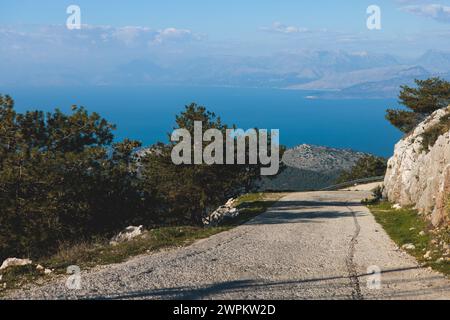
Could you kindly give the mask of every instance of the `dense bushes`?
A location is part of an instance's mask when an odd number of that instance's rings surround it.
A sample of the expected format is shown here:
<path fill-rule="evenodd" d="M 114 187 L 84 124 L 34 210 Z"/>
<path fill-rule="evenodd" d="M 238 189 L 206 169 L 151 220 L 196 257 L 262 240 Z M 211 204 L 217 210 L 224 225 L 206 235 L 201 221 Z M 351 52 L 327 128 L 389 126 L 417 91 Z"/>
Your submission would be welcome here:
<path fill-rule="evenodd" d="M 408 108 L 408 111 L 403 110 L 387 109 L 386 119 L 403 132 L 407 133 L 416 127 L 418 123 L 419 123 L 436 110 L 446 107 L 450 104 L 450 82 L 437 78 L 431 78 L 426 80 L 415 80 L 417 87 L 413 88 L 408 86 L 402 86 L 401 91 L 399 95 L 400 103 Z"/>
<path fill-rule="evenodd" d="M 202 219 L 206 214 L 229 198 L 243 192 L 252 191 L 260 177 L 260 164 L 250 165 L 210 165 L 204 164 L 175 166 L 171 159 L 171 151 L 174 143 L 164 144 L 160 143 L 152 147 L 152 151 L 142 158 L 142 173 L 145 193 L 153 192 L 154 197 L 163 205 L 160 211 L 165 220 L 190 222 L 198 225 L 202 225 Z M 203 132 L 211 128 L 219 129 L 225 137 L 227 126 L 222 123 L 220 118 L 213 113 L 209 112 L 203 107 L 191 103 L 176 119 L 176 129 L 182 128 L 187 129 L 194 137 L 194 121 L 201 121 L 203 125 Z M 226 146 L 224 141 L 222 147 L 225 155 Z M 204 147 L 211 142 L 202 142 Z M 236 161 L 236 147 L 234 157 Z"/>
<path fill-rule="evenodd" d="M 95 113 L 90 114 L 82 108 L 73 107 L 72 114 L 66 115 L 57 110 L 53 114 L 34 111 L 22 114 L 15 112 L 13 100 L 9 97 L 0 97 L 0 259 L 9 256 L 40 256 L 54 251 L 63 242 L 73 242 L 99 234 L 106 234 L 137 218 L 136 214 L 141 204 L 141 199 L 136 187 L 137 182 L 132 160 L 133 150 L 139 146 L 138 142 L 126 140 L 120 143 L 113 144 L 112 125 Z"/>
<path fill-rule="evenodd" d="M 425 118 L 423 115 L 408 111 L 388 109 L 387 111 L 386 118 L 391 124 L 398 128 L 401 132 L 407 133 L 413 130 L 417 125 L 419 123 Z"/>
<path fill-rule="evenodd" d="M 355 165 L 350 171 L 343 172 L 337 180 L 337 183 L 342 183 L 359 179 L 382 176 L 385 175 L 387 167 L 387 162 L 385 158 L 368 155 L 359 159 Z"/>
<path fill-rule="evenodd" d="M 0 260 L 12 256 L 36 258 L 54 253 L 61 246 L 90 240 L 94 237 L 106 237 L 130 224 L 161 225 L 186 223 L 198 225 L 208 209 L 221 203 L 228 197 L 252 188 L 253 183 L 259 175 L 259 165 L 216 165 L 176 166 L 171 162 L 170 151 L 173 145 L 160 143 L 145 152 L 136 152 L 140 146 L 139 142 L 127 140 L 117 143 L 112 142 L 114 126 L 95 113 L 88 113 L 85 109 L 74 106 L 71 114 L 67 115 L 58 110 L 52 113 L 37 111 L 19 113 L 15 111 L 13 100 L 7 96 L 0 96 Z M 205 129 L 211 128 L 226 129 L 215 115 L 192 103 L 177 119 L 177 125 L 192 130 L 193 120 L 203 121 Z M 140 153 L 140 161 L 136 161 Z"/>

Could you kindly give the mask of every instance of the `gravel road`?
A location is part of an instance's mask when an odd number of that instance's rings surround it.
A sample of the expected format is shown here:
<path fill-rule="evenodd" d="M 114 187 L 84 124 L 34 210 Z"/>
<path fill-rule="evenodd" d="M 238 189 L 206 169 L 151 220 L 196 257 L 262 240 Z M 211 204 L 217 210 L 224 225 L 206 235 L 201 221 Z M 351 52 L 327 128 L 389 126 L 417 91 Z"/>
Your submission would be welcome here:
<path fill-rule="evenodd" d="M 366 208 L 360 205 L 360 200 L 368 196 L 369 191 L 337 191 L 333 192 L 316 192 L 292 193 L 279 201 L 273 208 L 246 224 L 198 242 L 186 248 L 174 249 L 136 257 L 124 263 L 102 267 L 82 273 L 81 290 L 70 290 L 65 287 L 65 278 L 44 286 L 13 292 L 9 298 L 42 299 L 78 299 L 82 298 L 111 299 L 450 299 L 450 281 L 438 273 L 419 267 L 414 259 L 397 248 Z M 368 286 L 368 269 L 381 269 L 381 281 L 379 289 L 376 285 Z"/>

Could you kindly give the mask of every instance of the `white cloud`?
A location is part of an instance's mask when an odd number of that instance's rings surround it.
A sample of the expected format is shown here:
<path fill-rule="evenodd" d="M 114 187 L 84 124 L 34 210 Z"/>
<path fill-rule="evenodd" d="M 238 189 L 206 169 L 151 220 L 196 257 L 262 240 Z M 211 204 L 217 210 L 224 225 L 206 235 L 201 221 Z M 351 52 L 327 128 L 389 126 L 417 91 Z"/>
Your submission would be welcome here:
<path fill-rule="evenodd" d="M 277 33 L 288 34 L 293 34 L 309 32 L 309 29 L 305 28 L 301 28 L 293 26 L 289 26 L 285 25 L 280 22 L 275 22 L 269 27 L 261 27 L 260 29 L 264 31 Z"/>
<path fill-rule="evenodd" d="M 142 27 L 128 26 L 124 27 L 115 29 L 112 33 L 112 36 L 128 45 L 133 43 L 143 34 L 149 33 L 151 34 L 153 33 L 150 28 Z M 107 39 L 107 35 L 103 35 L 104 40 L 106 37 Z"/>
<path fill-rule="evenodd" d="M 403 11 L 414 14 L 419 16 L 431 18 L 437 21 L 446 23 L 450 23 L 450 6 L 443 5 L 439 4 L 428 4 L 424 5 L 414 5 L 406 6 L 401 8 Z"/>
<path fill-rule="evenodd" d="M 81 29 L 77 30 L 69 30 L 61 25 L 45 25 L 21 30 L 20 27 L 14 28 L 0 28 L 0 44 L 11 46 L 22 43 L 28 45 L 38 43 L 42 45 L 81 47 L 87 48 L 91 46 L 97 47 L 102 46 L 146 47 L 150 44 L 159 44 L 167 42 L 176 43 L 184 43 L 201 39 L 200 36 L 188 29 L 183 29 L 169 28 L 158 30 L 140 26 L 128 26 L 122 27 L 102 26 L 82 25 Z"/>
<path fill-rule="evenodd" d="M 167 29 L 159 30 L 154 38 L 153 43 L 161 43 L 171 41 L 169 42 L 176 41 L 198 40 L 201 37 L 195 34 L 190 30 L 186 29 L 166 28 Z"/>

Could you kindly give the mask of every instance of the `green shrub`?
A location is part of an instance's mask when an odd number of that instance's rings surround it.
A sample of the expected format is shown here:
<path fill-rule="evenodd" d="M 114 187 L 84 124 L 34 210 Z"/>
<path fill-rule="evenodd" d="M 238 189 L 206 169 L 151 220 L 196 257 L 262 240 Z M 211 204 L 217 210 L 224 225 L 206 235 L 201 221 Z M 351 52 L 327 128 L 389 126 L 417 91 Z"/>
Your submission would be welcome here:
<path fill-rule="evenodd" d="M 422 139 L 422 142 L 421 142 L 423 150 L 428 151 L 429 151 L 430 147 L 433 147 L 439 137 L 440 136 L 446 133 L 450 130 L 450 112 L 447 113 L 447 114 L 441 117 L 439 122 L 433 126 L 429 128 L 421 135 Z"/>
<path fill-rule="evenodd" d="M 380 185 L 378 186 L 372 190 L 373 197 L 378 201 L 381 199 L 382 199 L 383 195 L 383 191 L 384 187 Z"/>
<path fill-rule="evenodd" d="M 203 225 L 202 218 L 218 206 L 222 204 L 228 199 L 244 192 L 251 192 L 256 186 L 255 182 L 261 178 L 260 171 L 262 164 L 228 165 L 213 164 L 209 165 L 205 164 L 193 165 L 186 164 L 176 165 L 171 161 L 171 152 L 174 145 L 171 141 L 167 144 L 159 143 L 153 147 L 157 152 L 148 153 L 142 160 L 142 173 L 145 192 L 154 192 L 156 198 L 160 200 L 163 205 L 161 209 L 165 215 L 171 217 L 171 222 L 180 221 L 197 225 Z M 225 137 L 227 126 L 222 123 L 220 118 L 202 106 L 193 103 L 185 107 L 184 111 L 176 117 L 176 128 L 186 129 L 194 136 L 194 121 L 201 121 L 203 131 L 213 128 L 220 130 Z M 222 142 L 224 150 L 226 150 L 226 143 L 225 138 Z M 246 150 L 248 159 L 249 146 L 247 142 Z M 207 146 L 210 142 L 203 142 L 203 147 Z M 237 147 L 233 158 L 237 159 Z M 269 136 L 268 143 L 271 144 Z"/>
<path fill-rule="evenodd" d="M 371 155 L 366 155 L 359 159 L 350 171 L 346 171 L 341 174 L 337 179 L 336 183 L 342 183 L 365 178 L 382 176 L 385 174 L 387 167 L 387 160 L 384 158 Z"/>
<path fill-rule="evenodd" d="M 386 118 L 390 123 L 396 127 L 401 131 L 405 133 L 412 131 L 423 118 L 423 117 L 413 112 L 401 110 L 388 109 L 387 111 Z"/>
<path fill-rule="evenodd" d="M 85 109 L 74 106 L 71 114 L 65 114 L 58 110 L 47 113 L 41 111 L 15 112 L 13 100 L 8 96 L 0 96 L 0 260 L 9 257 L 28 257 L 34 259 L 52 255 L 63 245 L 70 248 L 76 244 L 83 249 L 83 243 L 89 243 L 98 238 L 105 239 L 129 225 L 161 226 L 187 224 L 202 225 L 202 218 L 211 209 L 240 192 L 249 190 L 258 178 L 261 165 L 174 165 L 170 158 L 172 144 L 158 144 L 138 163 L 135 150 L 141 146 L 139 142 L 129 140 L 113 143 L 113 131 L 116 127 L 95 113 L 88 113 Z M 178 127 L 192 129 L 194 120 L 203 121 L 204 129 L 217 128 L 224 131 L 227 127 L 214 114 L 192 103 L 176 119 Z"/>

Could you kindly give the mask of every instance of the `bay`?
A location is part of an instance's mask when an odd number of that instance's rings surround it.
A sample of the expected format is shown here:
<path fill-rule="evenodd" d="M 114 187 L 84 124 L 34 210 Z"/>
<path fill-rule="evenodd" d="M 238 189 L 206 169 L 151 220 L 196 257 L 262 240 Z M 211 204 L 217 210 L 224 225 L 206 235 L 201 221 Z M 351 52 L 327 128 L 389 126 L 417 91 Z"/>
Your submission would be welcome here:
<path fill-rule="evenodd" d="M 243 129 L 254 128 L 279 129 L 281 143 L 289 147 L 305 143 L 340 148 L 348 148 L 387 157 L 393 153 L 394 144 L 401 138 L 402 134 L 384 119 L 386 108 L 398 107 L 396 99 L 346 99 L 338 100 L 314 99 L 314 92 L 297 91 L 292 90 L 175 86 L 136 86 L 100 87 L 28 87 L 0 88 L 0 93 L 9 94 L 15 99 L 17 111 L 36 109 L 50 111 L 57 107 L 68 113 L 72 104 L 85 106 L 88 110 L 97 112 L 117 126 L 116 139 L 130 138 L 142 141 L 146 146 L 159 141 L 167 141 L 167 135 L 175 125 L 175 115 L 182 111 L 185 105 L 194 102 L 203 105 L 221 117 L 224 123 L 234 124 Z"/>

